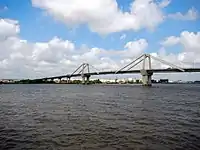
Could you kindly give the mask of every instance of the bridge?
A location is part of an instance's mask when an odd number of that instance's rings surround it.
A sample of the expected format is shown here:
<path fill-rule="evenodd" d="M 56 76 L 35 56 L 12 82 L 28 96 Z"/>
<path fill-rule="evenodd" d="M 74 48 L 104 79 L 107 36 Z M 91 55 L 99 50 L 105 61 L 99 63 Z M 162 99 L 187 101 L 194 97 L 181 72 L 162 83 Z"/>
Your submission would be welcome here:
<path fill-rule="evenodd" d="M 182 68 L 178 66 L 163 60 L 157 57 L 155 57 L 149 54 L 144 54 L 142 55 L 133 61 L 122 68 L 118 70 L 114 71 L 100 71 L 87 63 L 84 63 L 79 66 L 73 73 L 65 75 L 57 76 L 43 78 L 40 80 L 50 80 L 66 78 L 67 78 L 68 83 L 72 77 L 82 77 L 82 83 L 84 84 L 88 84 L 91 76 L 98 75 L 126 74 L 131 74 L 140 73 L 142 76 L 142 84 L 145 86 L 151 86 L 152 84 L 151 79 L 152 81 L 152 75 L 155 73 L 176 73 L 195 72 L 200 72 L 200 68 Z M 170 66 L 170 68 L 164 69 L 152 69 L 152 63 L 151 61 L 152 59 L 160 62 L 166 65 Z M 143 65 L 142 69 L 133 70 L 133 68 L 139 64 L 142 63 L 143 63 Z M 90 72 L 90 68 L 92 67 L 98 71 L 95 72 Z M 146 60 L 148 63 L 148 68 L 146 68 Z"/>

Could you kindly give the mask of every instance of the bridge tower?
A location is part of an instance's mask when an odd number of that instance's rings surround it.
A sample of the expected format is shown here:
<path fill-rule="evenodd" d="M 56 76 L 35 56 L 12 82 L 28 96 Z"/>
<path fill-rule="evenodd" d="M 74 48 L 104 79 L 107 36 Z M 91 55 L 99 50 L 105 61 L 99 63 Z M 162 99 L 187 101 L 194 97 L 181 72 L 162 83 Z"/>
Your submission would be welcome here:
<path fill-rule="evenodd" d="M 89 76 L 90 71 L 89 64 L 87 63 L 83 63 L 82 66 L 82 70 L 81 74 L 82 80 L 82 84 L 89 84 L 90 80 L 90 74 Z"/>
<path fill-rule="evenodd" d="M 80 65 L 69 77 L 69 80 L 74 74 L 78 74 L 81 75 L 82 79 L 82 84 L 89 84 L 90 80 L 90 73 L 89 75 L 90 71 L 90 68 L 88 63 L 84 63 Z"/>
<path fill-rule="evenodd" d="M 151 67 L 151 58 L 149 54 L 144 54 L 143 57 L 143 67 L 140 71 L 140 72 L 142 76 L 142 84 L 145 86 L 151 86 L 152 84 L 151 80 L 152 82 L 152 78 L 153 72 L 149 70 L 153 69 Z M 148 62 L 149 71 L 147 71 L 146 67 L 145 69 L 146 65 L 146 61 L 145 60 L 149 61 Z"/>
<path fill-rule="evenodd" d="M 142 76 L 142 85 L 147 86 L 152 86 L 152 77 L 153 73 L 152 68 L 152 63 L 151 61 L 152 59 L 160 62 L 163 64 L 167 65 L 173 68 L 175 68 L 183 72 L 185 71 L 181 68 L 175 65 L 161 59 L 157 57 L 155 57 L 149 54 L 145 54 L 141 55 L 141 56 L 137 58 L 133 61 L 122 68 L 115 72 L 116 74 L 119 73 L 125 69 L 128 71 L 142 62 L 143 63 L 142 68 L 140 71 L 140 72 Z M 148 68 L 146 68 L 146 60 L 148 64 L 147 63 Z"/>

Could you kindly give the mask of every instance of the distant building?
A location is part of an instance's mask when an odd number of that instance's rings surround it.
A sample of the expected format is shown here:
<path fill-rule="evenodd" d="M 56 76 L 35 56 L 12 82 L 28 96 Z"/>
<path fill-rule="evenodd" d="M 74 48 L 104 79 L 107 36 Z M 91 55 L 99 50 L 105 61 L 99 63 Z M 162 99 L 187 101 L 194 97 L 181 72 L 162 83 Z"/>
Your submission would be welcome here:
<path fill-rule="evenodd" d="M 157 80 L 151 80 L 152 83 L 157 83 Z"/>
<path fill-rule="evenodd" d="M 0 83 L 14 83 L 15 81 L 16 80 L 10 79 L 0 79 Z"/>
<path fill-rule="evenodd" d="M 59 79 L 54 79 L 53 81 L 56 83 L 61 83 L 61 80 Z"/>
<path fill-rule="evenodd" d="M 200 81 L 194 81 L 195 84 L 200 84 Z"/>
<path fill-rule="evenodd" d="M 140 83 L 142 81 L 138 79 L 137 80 L 136 78 L 135 83 Z"/>
<path fill-rule="evenodd" d="M 169 83 L 169 80 L 167 79 L 161 79 L 160 78 L 159 83 Z"/>
<path fill-rule="evenodd" d="M 99 80 L 103 83 L 114 83 L 118 81 L 115 79 L 101 79 Z"/>

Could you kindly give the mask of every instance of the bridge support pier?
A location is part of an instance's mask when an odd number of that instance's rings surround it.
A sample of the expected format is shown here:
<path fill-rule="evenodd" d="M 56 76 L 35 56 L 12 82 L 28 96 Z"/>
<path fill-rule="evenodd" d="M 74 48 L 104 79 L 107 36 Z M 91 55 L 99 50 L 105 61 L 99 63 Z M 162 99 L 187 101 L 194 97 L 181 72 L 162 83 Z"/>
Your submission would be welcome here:
<path fill-rule="evenodd" d="M 41 81 L 46 83 L 47 81 L 47 79 L 44 79 Z"/>
<path fill-rule="evenodd" d="M 82 84 L 85 84 L 85 76 L 82 76 Z"/>
<path fill-rule="evenodd" d="M 58 78 L 58 82 L 59 84 L 62 83 L 62 78 Z"/>
<path fill-rule="evenodd" d="M 88 76 L 86 76 L 86 84 L 90 84 L 90 75 Z"/>
<path fill-rule="evenodd" d="M 68 85 L 71 81 L 70 78 L 67 78 L 67 83 Z"/>
<path fill-rule="evenodd" d="M 82 84 L 89 84 L 90 82 L 90 75 L 83 75 L 82 78 Z"/>
<path fill-rule="evenodd" d="M 142 85 L 145 86 L 152 86 L 152 81 L 151 83 L 153 72 L 149 72 L 149 71 L 143 69 L 143 70 L 140 71 L 142 76 Z"/>
<path fill-rule="evenodd" d="M 54 80 L 52 79 L 50 79 L 46 81 L 50 82 L 54 82 Z"/>

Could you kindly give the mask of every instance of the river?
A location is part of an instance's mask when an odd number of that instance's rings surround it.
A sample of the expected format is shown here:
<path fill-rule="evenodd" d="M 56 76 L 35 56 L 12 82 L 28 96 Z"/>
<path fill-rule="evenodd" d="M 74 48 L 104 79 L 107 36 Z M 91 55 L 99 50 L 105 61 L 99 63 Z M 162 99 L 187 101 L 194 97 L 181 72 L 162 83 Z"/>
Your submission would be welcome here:
<path fill-rule="evenodd" d="M 174 149 L 196 150 L 200 150 L 200 85 L 189 85 L 185 84 L 177 85 L 161 85 L 157 84 L 150 88 L 140 86 L 140 85 L 54 85 L 0 85 L 0 150 L 26 150 L 30 149 L 53 150 L 120 150 L 132 149 L 139 150 L 169 150 Z"/>

